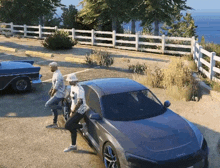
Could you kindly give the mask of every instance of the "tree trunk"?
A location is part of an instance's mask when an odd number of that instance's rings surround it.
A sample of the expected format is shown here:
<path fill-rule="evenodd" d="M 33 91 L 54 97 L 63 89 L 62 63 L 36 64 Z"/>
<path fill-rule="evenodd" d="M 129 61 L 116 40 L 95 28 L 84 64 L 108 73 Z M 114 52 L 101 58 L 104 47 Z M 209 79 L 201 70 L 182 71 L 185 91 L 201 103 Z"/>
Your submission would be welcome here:
<path fill-rule="evenodd" d="M 39 24 L 42 26 L 44 26 L 44 22 L 43 24 L 44 20 L 43 22 L 43 16 L 42 14 L 39 18 Z"/>
<path fill-rule="evenodd" d="M 112 32 L 114 29 L 117 33 L 117 20 L 113 15 L 112 22 Z"/>
<path fill-rule="evenodd" d="M 135 34 L 135 20 L 131 20 L 131 33 L 134 34 Z"/>
<path fill-rule="evenodd" d="M 157 20 L 155 20 L 154 25 L 154 35 L 157 36 L 159 35 L 159 21 Z"/>
<path fill-rule="evenodd" d="M 98 30 L 101 31 L 102 31 L 101 19 L 102 18 L 98 17 Z"/>

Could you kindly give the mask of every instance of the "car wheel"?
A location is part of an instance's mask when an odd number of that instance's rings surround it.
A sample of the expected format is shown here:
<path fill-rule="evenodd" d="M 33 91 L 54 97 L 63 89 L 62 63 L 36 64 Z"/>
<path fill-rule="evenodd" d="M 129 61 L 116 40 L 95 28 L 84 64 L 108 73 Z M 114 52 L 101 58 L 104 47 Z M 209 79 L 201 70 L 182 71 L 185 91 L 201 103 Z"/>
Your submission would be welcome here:
<path fill-rule="evenodd" d="M 31 89 L 31 84 L 29 79 L 27 78 L 17 78 L 19 79 L 15 79 L 12 84 L 12 88 L 17 92 L 23 92 L 27 91 Z"/>
<path fill-rule="evenodd" d="M 113 145 L 109 142 L 108 142 L 104 145 L 103 154 L 103 160 L 106 168 L 120 168 L 119 160 L 117 155 L 116 150 Z"/>

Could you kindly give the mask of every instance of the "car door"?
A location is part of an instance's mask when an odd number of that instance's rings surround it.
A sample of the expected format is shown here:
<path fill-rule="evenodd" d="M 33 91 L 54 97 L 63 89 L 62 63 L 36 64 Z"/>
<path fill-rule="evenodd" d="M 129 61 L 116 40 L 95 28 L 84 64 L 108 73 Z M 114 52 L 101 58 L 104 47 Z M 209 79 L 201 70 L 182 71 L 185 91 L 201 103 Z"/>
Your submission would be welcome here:
<path fill-rule="evenodd" d="M 91 137 L 94 141 L 98 148 L 99 145 L 100 125 L 101 120 L 90 119 L 92 118 L 88 117 L 93 113 L 98 113 L 101 117 L 101 110 L 99 98 L 97 93 L 90 87 L 89 88 L 86 100 L 86 102 L 89 107 L 89 109 L 86 114 L 85 119 L 86 125 L 87 123 L 88 132 Z"/>

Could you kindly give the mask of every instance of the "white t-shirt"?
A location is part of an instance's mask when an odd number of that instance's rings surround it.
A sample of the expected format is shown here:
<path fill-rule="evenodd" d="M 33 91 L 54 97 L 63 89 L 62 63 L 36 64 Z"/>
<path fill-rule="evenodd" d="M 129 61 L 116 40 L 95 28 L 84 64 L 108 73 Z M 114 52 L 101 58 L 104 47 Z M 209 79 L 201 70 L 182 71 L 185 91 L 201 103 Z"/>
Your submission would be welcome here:
<path fill-rule="evenodd" d="M 82 86 L 78 85 L 74 86 L 71 86 L 71 90 L 70 94 L 71 98 L 75 98 L 73 99 L 72 100 L 71 108 L 72 112 L 74 110 L 77 103 L 78 99 L 82 99 L 83 100 L 83 104 L 81 105 L 77 111 L 78 113 L 83 114 L 88 108 L 86 104 L 85 95 L 84 88 L 83 90 Z"/>
<path fill-rule="evenodd" d="M 62 75 L 60 71 L 61 70 L 56 70 L 53 74 L 52 81 L 52 85 L 53 89 L 55 89 L 58 91 L 53 95 L 59 98 L 63 98 L 65 95 L 65 89 L 64 80 Z"/>

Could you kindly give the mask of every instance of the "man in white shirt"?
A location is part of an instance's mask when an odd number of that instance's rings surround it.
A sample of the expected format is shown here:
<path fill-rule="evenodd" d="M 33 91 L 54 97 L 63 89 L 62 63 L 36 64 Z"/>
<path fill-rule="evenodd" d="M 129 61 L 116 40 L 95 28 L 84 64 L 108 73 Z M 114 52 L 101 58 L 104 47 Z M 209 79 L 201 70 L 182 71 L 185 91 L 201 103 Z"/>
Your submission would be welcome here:
<path fill-rule="evenodd" d="M 50 108 L 54 114 L 53 124 L 51 125 L 49 125 L 45 128 L 56 128 L 57 126 L 57 122 L 58 114 L 57 110 L 62 108 L 63 107 L 58 105 L 60 101 L 64 98 L 65 94 L 65 86 L 63 77 L 60 71 L 56 62 L 53 62 L 49 64 L 51 72 L 53 72 L 52 82 L 52 86 L 48 94 L 52 97 L 46 102 L 45 106 L 46 108 Z"/>
<path fill-rule="evenodd" d="M 63 151 L 65 152 L 69 152 L 70 151 L 77 150 L 76 142 L 77 134 L 77 129 L 82 128 L 82 126 L 79 122 L 84 116 L 85 113 L 87 109 L 87 107 L 85 99 L 85 94 L 84 90 L 81 86 L 76 83 L 78 83 L 78 79 L 76 78 L 75 74 L 72 74 L 68 75 L 66 80 L 68 81 L 71 86 L 71 92 L 70 94 L 72 99 L 71 110 L 72 114 L 73 114 L 68 120 L 65 125 L 65 128 L 70 131 L 71 135 L 72 144 L 67 148 Z"/>

